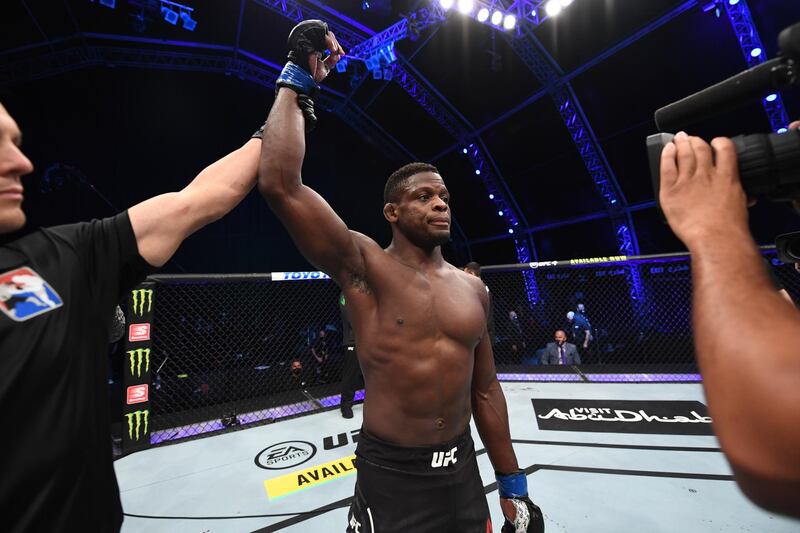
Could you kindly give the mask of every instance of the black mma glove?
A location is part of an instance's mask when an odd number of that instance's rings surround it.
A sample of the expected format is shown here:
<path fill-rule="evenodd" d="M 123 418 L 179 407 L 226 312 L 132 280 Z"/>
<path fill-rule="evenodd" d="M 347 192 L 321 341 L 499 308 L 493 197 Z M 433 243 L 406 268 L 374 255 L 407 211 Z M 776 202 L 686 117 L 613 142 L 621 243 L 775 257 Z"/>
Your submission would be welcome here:
<path fill-rule="evenodd" d="M 326 23 L 320 20 L 311 19 L 303 21 L 296 25 L 291 31 L 288 40 L 288 61 L 300 66 L 308 73 L 311 74 L 308 64 L 308 54 L 316 53 L 321 60 L 326 49 L 325 44 L 325 38 L 328 33 L 328 28 Z"/>
<path fill-rule="evenodd" d="M 276 83 L 276 88 L 285 87 L 295 91 L 298 95 L 298 104 L 304 115 L 307 132 L 313 130 L 317 121 L 314 110 L 314 104 L 313 100 L 318 94 L 320 90 L 310 71 L 308 58 L 309 54 L 317 54 L 321 61 L 326 49 L 325 38 L 328 32 L 327 24 L 319 20 L 307 20 L 298 24 L 291 30 L 288 40 L 288 60 Z"/>
<path fill-rule="evenodd" d="M 539 507 L 534 504 L 528 496 L 527 481 L 526 474 L 521 470 L 515 473 L 507 475 L 496 473 L 496 478 L 500 497 L 511 501 L 516 511 L 513 523 L 506 517 L 501 533 L 544 533 L 544 527 L 543 516 Z"/>

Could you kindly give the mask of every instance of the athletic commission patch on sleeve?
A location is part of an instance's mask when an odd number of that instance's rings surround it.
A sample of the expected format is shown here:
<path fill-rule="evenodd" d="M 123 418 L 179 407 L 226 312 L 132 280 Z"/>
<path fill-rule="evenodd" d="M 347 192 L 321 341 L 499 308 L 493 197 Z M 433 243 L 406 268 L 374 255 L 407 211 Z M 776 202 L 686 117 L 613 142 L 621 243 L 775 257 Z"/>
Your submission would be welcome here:
<path fill-rule="evenodd" d="M 264 483 L 268 498 L 271 500 L 288 495 L 299 490 L 313 487 L 351 474 L 357 471 L 354 464 L 355 454 L 343 458 L 289 473 L 273 479 L 265 480 Z"/>
<path fill-rule="evenodd" d="M 30 268 L 24 267 L 0 274 L 0 311 L 10 318 L 15 321 L 24 321 L 62 306 L 63 301 L 53 288 L 38 274 Z"/>

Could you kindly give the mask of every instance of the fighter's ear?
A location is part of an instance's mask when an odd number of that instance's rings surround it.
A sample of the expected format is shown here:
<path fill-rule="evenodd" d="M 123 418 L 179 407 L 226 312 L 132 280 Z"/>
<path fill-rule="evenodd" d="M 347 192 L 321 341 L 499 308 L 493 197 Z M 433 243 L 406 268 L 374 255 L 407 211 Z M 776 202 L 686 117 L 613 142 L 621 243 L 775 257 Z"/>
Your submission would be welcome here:
<path fill-rule="evenodd" d="M 395 223 L 398 218 L 398 206 L 395 204 L 390 202 L 385 204 L 383 208 L 383 212 L 385 219 L 391 223 Z"/>

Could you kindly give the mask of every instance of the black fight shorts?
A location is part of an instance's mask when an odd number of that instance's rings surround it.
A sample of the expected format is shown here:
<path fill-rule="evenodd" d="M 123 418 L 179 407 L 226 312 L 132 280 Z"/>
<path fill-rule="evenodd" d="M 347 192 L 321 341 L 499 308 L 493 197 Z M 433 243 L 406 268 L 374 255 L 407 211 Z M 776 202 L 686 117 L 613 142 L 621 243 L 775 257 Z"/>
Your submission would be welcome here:
<path fill-rule="evenodd" d="M 429 447 L 405 447 L 382 441 L 362 430 L 358 438 L 355 463 L 357 474 L 354 498 L 348 513 L 347 533 L 486 533 L 492 531 L 488 506 L 483 485 L 479 475 L 473 441 L 468 428 L 463 435 L 447 443 Z"/>

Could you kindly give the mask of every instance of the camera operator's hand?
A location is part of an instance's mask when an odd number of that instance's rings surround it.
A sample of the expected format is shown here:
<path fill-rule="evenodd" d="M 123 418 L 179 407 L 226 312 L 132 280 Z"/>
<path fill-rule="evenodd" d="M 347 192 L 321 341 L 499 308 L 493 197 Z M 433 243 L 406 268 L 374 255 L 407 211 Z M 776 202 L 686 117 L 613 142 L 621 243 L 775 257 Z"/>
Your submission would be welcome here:
<path fill-rule="evenodd" d="M 712 140 L 711 146 L 703 140 L 681 132 L 662 150 L 661 167 L 660 204 L 671 228 L 692 252 L 706 245 L 712 246 L 720 239 L 737 238 L 750 238 L 748 229 L 747 200 L 739 178 L 737 157 L 733 142 L 725 137 Z"/>

